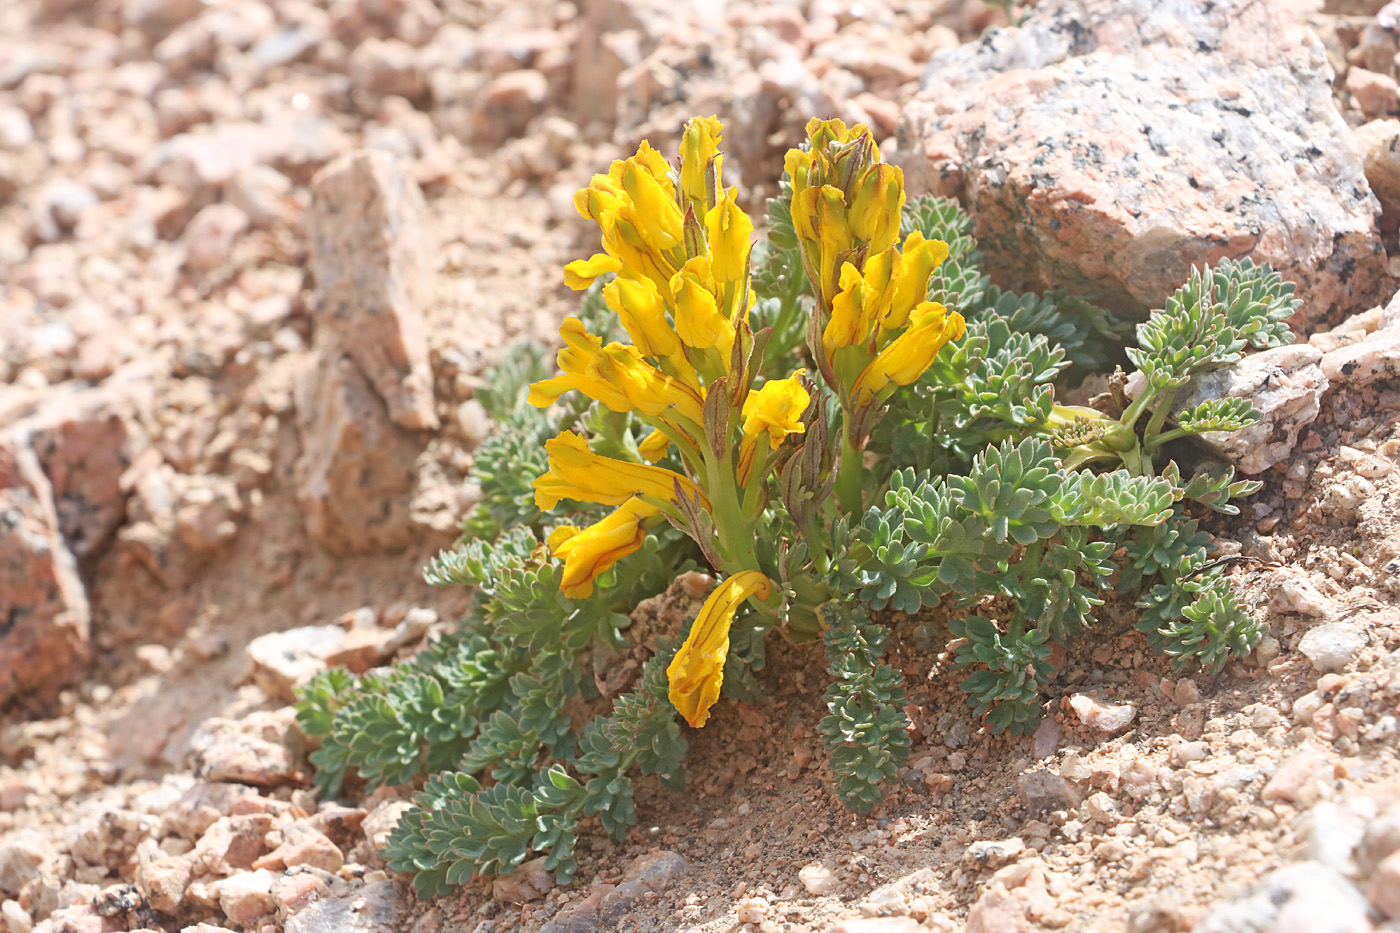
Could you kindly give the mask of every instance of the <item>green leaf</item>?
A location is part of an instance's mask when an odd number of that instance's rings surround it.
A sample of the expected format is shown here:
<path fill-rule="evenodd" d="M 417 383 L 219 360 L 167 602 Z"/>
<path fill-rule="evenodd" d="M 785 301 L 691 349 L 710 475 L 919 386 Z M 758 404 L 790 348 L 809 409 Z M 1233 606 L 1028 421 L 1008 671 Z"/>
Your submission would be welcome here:
<path fill-rule="evenodd" d="M 829 604 L 821 609 L 825 625 L 823 636 L 832 682 L 824 697 L 829 712 L 822 720 L 818 728 L 831 754 L 831 765 L 839 796 L 853 812 L 868 813 L 882 800 L 881 783 L 894 779 L 907 759 L 910 747 L 909 724 L 903 710 L 906 699 L 900 672 L 881 662 L 887 630 L 854 611 Z"/>

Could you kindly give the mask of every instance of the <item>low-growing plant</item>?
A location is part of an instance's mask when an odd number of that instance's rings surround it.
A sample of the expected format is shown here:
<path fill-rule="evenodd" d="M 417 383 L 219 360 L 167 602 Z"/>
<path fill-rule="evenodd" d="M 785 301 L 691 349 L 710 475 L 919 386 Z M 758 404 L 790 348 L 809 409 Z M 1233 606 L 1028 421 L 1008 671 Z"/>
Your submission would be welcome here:
<path fill-rule="evenodd" d="M 1095 408 L 1056 403 L 1056 384 L 1069 371 L 1104 370 L 1119 356 L 1121 330 L 1104 310 L 1061 293 L 1040 296 L 1003 293 L 985 277 L 967 216 L 948 199 L 906 199 L 901 171 L 883 161 L 867 127 L 813 119 L 806 144 L 787 153 L 781 196 L 769 203 L 766 236 L 753 243 L 754 226 L 724 183 L 719 121 L 698 117 L 685 126 L 678 167 L 645 144 L 576 194 L 576 208 L 599 227 L 603 251 L 565 266 L 566 283 L 587 293 L 582 314 L 564 320 L 554 375 L 529 345 L 504 350 L 481 398 L 499 429 L 475 454 L 482 499 L 465 523 L 462 543 L 426 568 L 429 583 L 476 587 L 479 598 L 458 630 L 408 660 L 358 678 L 327 671 L 302 690 L 299 713 L 323 792 L 334 795 L 351 774 L 370 784 L 413 784 L 419 791 L 386 848 L 391 868 L 412 874 L 425 897 L 478 875 L 506 872 L 537 851 L 567 879 L 580 820 L 594 814 L 614 840 L 636 821 L 633 776 L 657 775 L 666 787 L 681 787 L 687 728 L 704 728 L 722 697 L 758 701 L 767 637 L 824 641 L 831 679 L 820 724 L 839 796 L 857 813 L 873 810 L 910 751 L 902 673 L 881 661 L 894 612 L 915 615 L 941 606 L 969 703 L 989 733 L 1032 731 L 1040 717 L 1053 648 L 1092 628 L 1105 586 L 1141 593 L 1139 629 L 1172 663 L 1215 670 L 1253 648 L 1263 631 L 1237 599 L 1192 515 L 1202 509 L 1233 513 L 1232 499 L 1259 488 L 1222 468 L 1183 478 L 1166 445 L 1183 436 L 1242 428 L 1260 417 L 1247 401 L 1219 399 L 1174 412 L 1175 399 L 1195 375 L 1237 361 L 1245 347 L 1285 343 L 1293 290 L 1268 268 L 1225 261 L 1192 277 L 1139 327 L 1126 358 L 1138 368 Z M 629 613 L 693 568 L 719 580 L 689 625 L 660 639 L 629 690 L 607 699 L 596 663 L 628 649 Z"/>

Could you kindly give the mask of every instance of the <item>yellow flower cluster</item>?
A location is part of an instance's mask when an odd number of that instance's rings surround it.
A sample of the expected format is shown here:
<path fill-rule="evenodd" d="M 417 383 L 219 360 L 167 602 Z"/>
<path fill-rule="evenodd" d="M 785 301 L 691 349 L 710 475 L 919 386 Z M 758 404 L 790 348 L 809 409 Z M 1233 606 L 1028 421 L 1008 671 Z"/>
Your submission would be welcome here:
<path fill-rule="evenodd" d="M 905 194 L 901 169 L 880 161 L 879 150 L 864 124 L 848 128 L 841 120 L 813 120 L 808 125 L 809 148 L 789 150 L 785 161 L 792 185 L 792 215 L 808 274 L 817 289 L 824 320 L 820 347 L 811 348 L 829 382 L 843 394 L 843 402 L 855 406 L 885 400 L 894 386 L 916 382 L 947 342 L 960 337 L 965 327 L 962 316 L 925 299 L 931 274 L 949 253 L 946 243 L 927 240 L 916 230 L 896 246 Z"/>
<path fill-rule="evenodd" d="M 824 418 L 802 371 L 755 386 L 759 354 L 751 328 L 750 253 L 754 226 L 722 181 L 721 126 L 714 117 L 692 119 L 685 128 L 677 172 L 647 143 L 576 193 L 575 207 L 600 228 L 602 252 L 565 266 L 566 284 L 579 290 L 610 274 L 601 295 L 631 340 L 606 344 L 575 317 L 563 321 L 557 375 L 531 386 L 529 401 L 542 408 L 575 391 L 616 413 L 628 413 L 650 428 L 631 460 L 598 455 L 583 436 L 567 430 L 546 443 L 549 470 L 533 482 L 538 506 L 548 511 L 562 499 L 613 506 L 613 512 L 589 527 L 560 526 L 549 537 L 550 552 L 564 563 L 560 587 L 569 598 L 588 598 L 598 577 L 644 545 L 649 528 L 666 518 L 689 532 L 723 580 L 704 604 L 668 670 L 671 701 L 693 727 L 704 725 L 720 692 L 734 615 L 751 598 L 769 613 L 800 603 L 810 618 L 827 591 L 820 578 L 783 571 L 786 593 L 762 569 L 754 536 L 776 465 L 808 442 L 809 417 Z M 918 380 L 945 343 L 962 335 L 963 318 L 926 298 L 931 275 L 948 254 L 947 246 L 912 232 L 900 242 L 899 225 L 905 197 L 902 172 L 883 162 L 867 128 L 814 119 L 808 126 L 809 148 L 787 153 L 794 225 L 817 300 L 808 329 L 811 357 L 840 404 L 845 426 L 835 484 L 842 510 L 856 516 L 861 510 L 861 455 L 870 422 L 894 387 Z M 808 462 L 823 470 L 828 425 L 823 421 Z"/>
<path fill-rule="evenodd" d="M 548 511 L 562 498 L 617 507 L 590 528 L 565 526 L 552 532 L 548 547 L 565 562 L 560 587 L 570 598 L 591 596 L 596 578 L 643 545 L 648 528 L 667 515 L 700 536 L 709 533 L 686 524 L 686 516 L 702 509 L 714 529 L 713 539 L 700 542 L 718 570 L 730 574 L 705 605 L 670 669 L 672 701 L 692 725 L 703 725 L 720 689 L 730 626 L 738 607 L 752 594 L 765 601 L 773 593 L 770 581 L 756 567 L 751 522 L 742 505 L 751 486 L 766 480 L 768 457 L 790 435 L 802 433 L 810 396 L 799 373 L 752 390 L 749 267 L 753 223 L 736 203 L 736 190 L 722 187 L 721 124 L 713 117 L 690 120 L 684 132 L 678 175 L 645 141 L 632 158 L 617 161 L 575 196 L 577 210 L 600 227 L 603 252 L 565 266 L 566 284 L 581 290 L 608 272 L 616 275 L 602 293 L 632 342 L 604 344 L 576 318 L 567 318 L 560 330 L 559 376 L 532 385 L 529 401 L 545 407 L 574 390 L 618 413 L 632 412 L 653 430 L 637 447 L 646 464 L 601 456 L 591 451 L 585 438 L 568 430 L 546 444 L 549 470 L 533 482 L 539 507 Z M 674 447 L 685 473 L 653 465 Z"/>

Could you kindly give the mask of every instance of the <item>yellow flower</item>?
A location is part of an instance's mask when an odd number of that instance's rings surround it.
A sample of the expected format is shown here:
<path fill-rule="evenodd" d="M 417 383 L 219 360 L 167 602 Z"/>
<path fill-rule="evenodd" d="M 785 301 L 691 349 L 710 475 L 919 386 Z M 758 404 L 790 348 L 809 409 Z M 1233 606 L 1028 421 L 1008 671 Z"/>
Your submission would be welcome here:
<path fill-rule="evenodd" d="M 819 278 L 818 284 L 823 302 L 830 303 L 836 292 L 838 275 L 843 254 L 854 246 L 852 234 L 847 222 L 845 199 L 841 189 L 828 185 L 806 189 L 794 198 L 792 209 L 795 231 L 799 239 L 815 248 L 817 254 L 814 258 Z"/>
<path fill-rule="evenodd" d="M 767 381 L 759 390 L 749 393 L 743 405 L 743 432 L 746 438 L 767 434 L 771 449 L 776 449 L 789 434 L 802 433 L 805 429 L 801 418 L 810 404 L 810 395 L 800 379 L 803 370 L 798 370 L 791 377 Z"/>
<path fill-rule="evenodd" d="M 565 345 L 557 354 L 557 361 L 563 375 L 531 384 L 527 402 L 537 407 L 548 407 L 567 391 L 578 389 L 591 398 L 598 398 L 598 393 L 606 391 L 607 387 L 597 386 L 585 375 L 594 358 L 602 349 L 602 339 L 588 333 L 580 319 L 570 316 L 562 323 L 559 333 Z"/>
<path fill-rule="evenodd" d="M 664 302 L 654 283 L 647 279 L 617 279 L 603 288 L 604 298 L 609 308 L 616 312 L 636 347 L 644 355 L 658 358 L 668 357 L 681 351 L 680 340 L 667 321 Z"/>
<path fill-rule="evenodd" d="M 623 175 L 623 186 L 631 201 L 631 210 L 623 209 L 619 216 L 631 221 L 649 248 L 660 254 L 682 243 L 684 216 L 676 202 L 669 181 L 664 185 L 655 177 L 649 167 L 629 159 Z"/>
<path fill-rule="evenodd" d="M 743 405 L 743 438 L 741 442 L 738 464 L 738 478 L 741 485 L 748 484 L 760 439 L 766 435 L 770 451 L 777 449 L 788 435 L 804 432 L 805 426 L 801 419 L 811 401 L 809 393 L 798 377 L 802 371 L 798 370 L 792 377 L 770 381 L 757 391 L 749 393 Z"/>
<path fill-rule="evenodd" d="M 723 665 L 729 649 L 729 632 L 735 614 L 741 603 L 752 594 L 766 600 L 771 592 L 771 583 L 761 572 L 749 570 L 736 573 L 727 579 L 707 598 L 684 643 L 666 670 L 670 684 L 669 699 L 692 727 L 703 727 L 709 716 L 709 711 L 718 698 L 723 678 Z"/>
<path fill-rule="evenodd" d="M 658 416 L 672 407 L 682 416 L 698 421 L 703 418 L 703 398 L 698 388 L 665 373 L 645 361 L 641 352 L 632 346 L 616 343 L 603 346 L 599 338 L 586 332 L 584 325 L 576 318 L 568 317 L 561 326 L 560 333 L 566 344 L 557 357 L 562 375 L 531 384 L 528 402 L 538 407 L 548 407 L 567 391 L 577 391 L 617 412 L 639 410 L 648 415 Z"/>
<path fill-rule="evenodd" d="M 595 378 L 584 381 L 579 387 L 585 394 L 601 385 L 605 390 L 589 396 L 618 412 L 637 410 L 654 417 L 672 409 L 678 414 L 698 424 L 703 422 L 703 397 L 699 390 L 647 363 L 635 346 L 613 343 L 603 348 L 592 360 L 586 375 Z M 619 405 L 613 393 L 618 392 L 624 400 Z"/>
<path fill-rule="evenodd" d="M 960 338 L 964 331 L 964 319 L 956 312 L 950 312 L 942 305 L 932 302 L 924 302 L 917 307 L 911 316 L 911 326 L 892 341 L 858 376 L 852 388 L 852 397 L 859 401 L 866 394 L 878 395 L 890 384 L 907 385 L 917 380 L 931 364 L 943 346 L 950 340 Z"/>
<path fill-rule="evenodd" d="M 670 439 L 661 429 L 655 429 L 646 436 L 637 446 L 638 452 L 646 461 L 653 463 L 665 456 L 670 446 Z"/>
<path fill-rule="evenodd" d="M 890 248 L 898 236 L 901 214 L 905 199 L 902 171 L 897 167 L 884 163 L 878 163 L 871 166 L 855 181 L 849 197 L 849 214 L 851 229 L 855 239 L 869 243 L 872 251 L 881 251 Z"/>
<path fill-rule="evenodd" d="M 785 171 L 789 177 L 792 188 L 794 199 L 800 192 L 808 187 L 808 177 L 814 160 L 811 152 L 796 148 L 792 148 L 786 153 L 784 161 Z"/>
<path fill-rule="evenodd" d="M 606 273 L 618 273 L 623 266 L 619 260 L 604 253 L 598 253 L 585 260 L 576 260 L 569 263 L 564 267 L 566 285 L 575 290 L 583 290 L 590 286 L 597 277 Z"/>
<path fill-rule="evenodd" d="M 712 274 L 710 261 L 702 256 L 688 260 L 671 281 L 670 286 L 675 298 L 674 316 L 677 333 L 686 345 L 697 349 L 718 348 L 727 369 L 735 336 L 734 326 L 727 315 L 721 312 L 716 294 L 718 289 Z"/>
<path fill-rule="evenodd" d="M 705 216 L 713 276 L 720 283 L 739 281 L 747 274 L 751 245 L 749 239 L 755 227 L 748 217 L 738 206 L 735 200 L 736 189 L 731 188 Z"/>
<path fill-rule="evenodd" d="M 915 229 L 905 238 L 891 304 L 881 321 L 882 328 L 891 330 L 903 327 L 908 320 L 910 311 L 926 299 L 928 291 L 928 283 L 934 269 L 948 257 L 948 244 L 939 240 L 925 240 L 921 232 Z"/>
<path fill-rule="evenodd" d="M 681 186 L 684 197 L 698 216 L 702 216 L 712 201 L 716 200 L 715 182 L 720 177 L 723 157 L 719 150 L 722 126 L 716 116 L 696 117 L 687 122 L 681 143 Z M 713 159 L 713 170 L 709 165 Z"/>
<path fill-rule="evenodd" d="M 636 495 L 644 495 L 667 501 L 673 499 L 676 482 L 689 494 L 699 497 L 704 508 L 709 509 L 709 501 L 688 478 L 664 468 L 605 457 L 592 453 L 582 435 L 566 431 L 544 443 L 550 460 L 548 471 L 533 481 L 536 505 L 543 511 L 550 511 L 562 499 L 618 506 Z"/>
<path fill-rule="evenodd" d="M 891 248 L 872 255 L 865 261 L 862 272 L 858 272 L 852 263 L 843 263 L 838 284 L 838 291 L 832 303 L 832 316 L 823 333 L 823 349 L 829 361 L 838 347 L 862 345 L 868 340 L 874 323 L 882 319 L 894 295 L 893 283 L 901 259 L 896 249 Z"/>
<path fill-rule="evenodd" d="M 634 498 L 626 501 L 605 518 L 584 529 L 573 526 L 562 526 L 550 534 L 548 542 L 551 553 L 565 561 L 560 586 L 561 592 L 568 598 L 586 598 L 592 595 L 594 580 L 623 558 L 639 549 L 646 539 L 645 523 L 659 515 L 659 510 L 639 499 Z"/>

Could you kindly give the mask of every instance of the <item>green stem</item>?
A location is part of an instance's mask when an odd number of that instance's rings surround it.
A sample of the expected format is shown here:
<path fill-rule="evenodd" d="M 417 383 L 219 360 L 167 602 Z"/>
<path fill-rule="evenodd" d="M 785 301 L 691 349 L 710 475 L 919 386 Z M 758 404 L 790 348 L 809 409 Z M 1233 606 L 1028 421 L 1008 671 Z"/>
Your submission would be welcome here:
<path fill-rule="evenodd" d="M 744 516 L 752 521 L 756 519 L 759 508 L 759 497 L 762 489 L 766 483 L 766 473 L 770 456 L 770 448 L 765 438 L 761 436 L 744 492 L 742 508 Z"/>
<path fill-rule="evenodd" d="M 863 452 L 851 445 L 849 439 L 843 435 L 841 450 L 835 486 L 838 501 L 843 511 L 849 515 L 860 516 L 863 507 L 861 483 L 863 464 Z"/>
<path fill-rule="evenodd" d="M 1044 539 L 1037 539 L 1025 548 L 1018 567 L 1018 577 L 1022 584 L 1028 579 L 1033 579 L 1041 575 L 1041 567 L 1045 546 Z M 1013 639 L 1018 640 L 1023 636 L 1025 619 L 1022 613 L 1017 611 L 1008 625 L 1009 634 Z"/>
<path fill-rule="evenodd" d="M 1148 385 L 1137 399 L 1133 400 L 1120 418 L 1121 423 L 1129 428 L 1133 427 L 1156 393 Z"/>
<path fill-rule="evenodd" d="M 1149 441 L 1161 431 L 1173 403 L 1179 392 L 1179 388 L 1173 388 L 1164 394 L 1159 404 L 1156 408 L 1144 431 L 1145 438 Z"/>
<path fill-rule="evenodd" d="M 1168 442 L 1188 435 L 1194 433 L 1182 428 L 1176 428 L 1147 438 L 1144 442 L 1144 447 L 1149 450 L 1153 450 Z"/>

